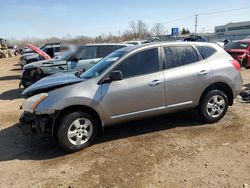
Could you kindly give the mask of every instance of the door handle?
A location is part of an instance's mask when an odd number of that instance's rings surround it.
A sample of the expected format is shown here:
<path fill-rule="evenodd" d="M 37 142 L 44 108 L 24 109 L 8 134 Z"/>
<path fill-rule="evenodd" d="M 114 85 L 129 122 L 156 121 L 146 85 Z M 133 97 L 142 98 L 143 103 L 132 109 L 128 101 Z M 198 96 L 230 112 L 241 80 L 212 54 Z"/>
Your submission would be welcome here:
<path fill-rule="evenodd" d="M 198 75 L 199 76 L 203 76 L 208 74 L 210 72 L 207 70 L 203 70 L 199 72 Z"/>
<path fill-rule="evenodd" d="M 152 86 L 156 86 L 162 83 L 162 81 L 158 80 L 154 80 L 147 85 Z"/>

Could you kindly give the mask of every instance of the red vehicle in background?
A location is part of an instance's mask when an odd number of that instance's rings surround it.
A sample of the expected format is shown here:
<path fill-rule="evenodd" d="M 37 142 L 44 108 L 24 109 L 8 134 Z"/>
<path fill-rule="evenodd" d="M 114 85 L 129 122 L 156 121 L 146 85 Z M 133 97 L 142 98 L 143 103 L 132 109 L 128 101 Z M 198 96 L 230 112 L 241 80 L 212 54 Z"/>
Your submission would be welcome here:
<path fill-rule="evenodd" d="M 244 40 L 234 41 L 229 43 L 225 46 L 225 50 L 236 60 L 240 63 L 241 66 L 248 68 L 250 68 L 250 39 L 242 39 Z"/>

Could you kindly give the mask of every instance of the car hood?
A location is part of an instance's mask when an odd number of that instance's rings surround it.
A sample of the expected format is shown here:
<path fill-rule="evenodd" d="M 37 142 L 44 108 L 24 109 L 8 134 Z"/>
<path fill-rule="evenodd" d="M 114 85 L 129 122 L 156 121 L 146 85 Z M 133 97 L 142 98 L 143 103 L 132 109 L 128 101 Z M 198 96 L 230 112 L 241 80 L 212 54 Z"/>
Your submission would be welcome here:
<path fill-rule="evenodd" d="M 27 56 L 33 55 L 37 53 L 31 52 L 28 53 L 26 53 L 22 55 L 23 58 Z"/>
<path fill-rule="evenodd" d="M 231 52 L 240 52 L 247 53 L 247 49 L 226 49 L 226 51 L 230 53 Z"/>
<path fill-rule="evenodd" d="M 44 60 L 30 63 L 24 66 L 24 69 L 34 67 L 44 66 L 45 65 L 46 66 L 53 65 L 54 61 L 55 62 L 61 61 L 57 59 L 46 59 L 48 60 Z"/>
<path fill-rule="evenodd" d="M 26 56 L 24 56 L 24 59 L 27 60 L 31 59 L 35 59 L 39 57 L 39 54 L 35 53 L 34 54 Z"/>
<path fill-rule="evenodd" d="M 51 59 L 51 57 L 46 53 L 39 48 L 35 46 L 32 44 L 29 43 L 26 45 L 34 51 L 38 53 L 38 54 L 46 59 Z"/>
<path fill-rule="evenodd" d="M 30 86 L 22 92 L 22 95 L 29 96 L 42 92 L 46 92 L 56 88 L 63 87 L 63 86 L 81 82 L 85 80 L 75 76 L 75 73 L 70 72 L 72 73 L 60 73 L 46 77 L 42 79 Z"/>

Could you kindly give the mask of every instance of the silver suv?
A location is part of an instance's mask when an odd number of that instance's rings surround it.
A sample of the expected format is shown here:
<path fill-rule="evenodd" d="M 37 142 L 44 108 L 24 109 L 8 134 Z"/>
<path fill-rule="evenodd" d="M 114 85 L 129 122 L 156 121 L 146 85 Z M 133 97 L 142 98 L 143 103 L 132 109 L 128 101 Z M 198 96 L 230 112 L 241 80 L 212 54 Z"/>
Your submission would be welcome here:
<path fill-rule="evenodd" d="M 234 98 L 238 95 L 242 88 L 242 81 L 239 63 L 235 60 L 216 44 L 208 43 L 182 42 L 166 43 L 149 44 L 138 46 L 133 46 L 118 50 L 101 60 L 99 63 L 80 75 L 56 75 L 47 77 L 39 81 L 28 88 L 22 93 L 25 95 L 34 95 L 27 99 L 22 106 L 24 112 L 20 119 L 20 126 L 24 128 L 28 128 L 35 132 L 50 132 L 61 147 L 72 152 L 80 150 L 92 144 L 98 132 L 107 126 L 132 120 L 190 109 L 197 108 L 205 122 L 210 123 L 216 122 L 222 118 L 227 111 L 229 105 L 233 105 Z M 55 83 L 61 83 L 63 82 L 68 84 L 64 85 Z M 50 87 L 52 83 L 56 86 Z"/>

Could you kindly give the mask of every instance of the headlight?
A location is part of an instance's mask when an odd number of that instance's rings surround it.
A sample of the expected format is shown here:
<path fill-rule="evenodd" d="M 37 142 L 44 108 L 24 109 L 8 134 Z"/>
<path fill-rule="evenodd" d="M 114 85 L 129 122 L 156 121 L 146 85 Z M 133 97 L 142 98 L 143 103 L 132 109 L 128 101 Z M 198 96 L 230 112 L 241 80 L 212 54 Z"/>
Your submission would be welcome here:
<path fill-rule="evenodd" d="M 42 94 L 35 95 L 27 99 L 22 106 L 22 109 L 27 112 L 33 113 L 38 104 L 48 96 L 48 94 L 46 93 L 40 93 Z"/>

